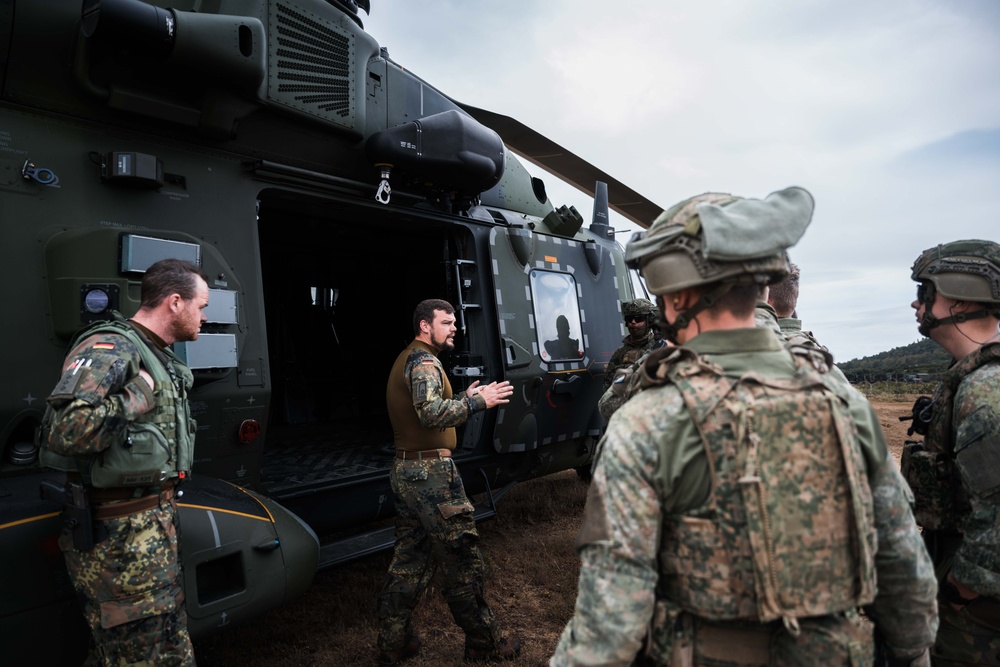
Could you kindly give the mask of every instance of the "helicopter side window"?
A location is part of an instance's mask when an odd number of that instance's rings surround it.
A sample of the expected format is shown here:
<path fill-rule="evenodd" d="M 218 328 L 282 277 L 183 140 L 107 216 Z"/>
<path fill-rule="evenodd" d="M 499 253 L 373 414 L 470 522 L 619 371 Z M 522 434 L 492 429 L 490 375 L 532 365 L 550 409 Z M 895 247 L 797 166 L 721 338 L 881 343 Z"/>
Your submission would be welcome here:
<path fill-rule="evenodd" d="M 576 282 L 572 275 L 553 271 L 533 270 L 530 275 L 538 344 L 542 361 L 577 360 L 583 358 L 582 327 L 578 303 L 578 295 Z"/>

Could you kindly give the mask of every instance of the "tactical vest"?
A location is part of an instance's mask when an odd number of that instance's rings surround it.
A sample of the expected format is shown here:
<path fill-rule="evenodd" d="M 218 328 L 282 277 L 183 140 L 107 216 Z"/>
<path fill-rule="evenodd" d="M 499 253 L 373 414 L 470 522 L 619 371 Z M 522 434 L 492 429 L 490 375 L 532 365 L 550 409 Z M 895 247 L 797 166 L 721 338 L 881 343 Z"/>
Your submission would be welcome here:
<path fill-rule="evenodd" d="M 651 349 L 656 341 L 655 335 L 649 331 L 643 341 L 638 343 L 632 340 L 630 336 L 623 339 L 623 346 L 626 347 L 619 362 L 621 368 L 628 367 L 636 363 L 638 359 Z"/>
<path fill-rule="evenodd" d="M 394 443 L 397 450 L 413 451 L 440 448 L 454 450 L 457 442 L 457 433 L 455 427 L 435 428 L 427 428 L 422 425 L 415 409 L 414 402 L 406 372 L 423 359 L 437 358 L 428 345 L 419 341 L 413 341 L 397 358 L 390 372 L 387 386 L 386 399 L 394 434 Z M 453 398 L 453 390 L 447 375 L 441 371 L 441 397 L 447 400 Z"/>
<path fill-rule="evenodd" d="M 112 488 L 156 485 L 171 478 L 184 477 L 191 470 L 196 423 L 191 419 L 187 396 L 193 382 L 192 372 L 170 349 L 160 350 L 124 320 L 99 322 L 83 331 L 74 339 L 71 348 L 95 333 L 113 333 L 127 338 L 138 350 L 141 364 L 154 379 L 154 408 L 130 422 L 124 442 L 112 446 L 97 454 L 75 455 L 57 453 L 51 449 L 48 440 L 49 427 L 54 417 L 54 409 L 50 404 L 44 414 L 39 434 L 40 463 L 58 470 L 79 473 L 85 483 L 98 488 Z"/>
<path fill-rule="evenodd" d="M 677 386 L 700 435 L 712 478 L 712 494 L 704 507 L 686 514 L 663 517 L 658 597 L 671 600 L 690 613 L 709 620 L 748 620 L 764 623 L 780 618 L 791 628 L 797 627 L 796 618 L 831 614 L 869 603 L 874 599 L 876 535 L 872 494 L 857 433 L 838 389 L 810 364 L 809 355 L 793 354 L 798 369 L 791 379 L 770 379 L 748 373 L 739 378 L 727 377 L 722 369 L 682 347 L 657 373 L 659 380 Z"/>
<path fill-rule="evenodd" d="M 971 510 L 968 493 L 962 483 L 961 474 L 955 464 L 955 445 L 953 416 L 955 396 L 963 379 L 984 365 L 1000 361 L 1000 343 L 991 343 L 960 360 L 945 372 L 936 388 L 932 401 L 932 414 L 923 443 L 908 443 L 904 448 L 901 464 L 902 474 L 912 489 L 915 499 L 914 515 L 917 523 L 926 531 L 963 532 Z M 985 460 L 980 467 L 984 471 L 992 470 L 993 461 Z"/>

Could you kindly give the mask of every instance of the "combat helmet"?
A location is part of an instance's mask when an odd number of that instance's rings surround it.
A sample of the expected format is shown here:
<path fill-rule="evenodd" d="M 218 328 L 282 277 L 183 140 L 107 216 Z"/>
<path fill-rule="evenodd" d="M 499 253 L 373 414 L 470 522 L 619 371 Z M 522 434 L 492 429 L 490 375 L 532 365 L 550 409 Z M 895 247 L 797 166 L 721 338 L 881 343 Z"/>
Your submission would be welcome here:
<path fill-rule="evenodd" d="M 644 325 L 636 327 L 633 331 L 630 328 L 629 336 L 636 340 L 645 338 L 648 334 L 652 326 L 655 326 L 659 317 L 659 311 L 655 304 L 647 299 L 643 298 L 637 298 L 622 303 L 622 313 L 628 325 L 629 318 L 639 315 L 644 315 L 646 318 Z"/>
<path fill-rule="evenodd" d="M 922 284 L 918 292 L 918 301 L 932 305 L 937 294 L 956 300 L 983 304 L 986 309 L 939 319 L 930 314 L 930 307 L 926 308 L 920 327 L 921 334 L 927 335 L 930 329 L 943 324 L 993 315 L 1000 320 L 1000 245 L 991 241 L 971 239 L 942 244 L 926 250 L 917 258 L 912 267 L 911 279 Z"/>
<path fill-rule="evenodd" d="M 695 315 L 712 305 L 734 285 L 769 284 L 783 278 L 790 270 L 786 250 L 800 239 L 811 220 L 814 204 L 811 194 L 801 187 L 791 187 L 769 194 L 764 200 L 748 199 L 724 193 L 705 193 L 680 202 L 658 216 L 648 231 L 634 235 L 626 247 L 626 260 L 630 267 L 639 269 L 649 291 L 659 295 L 697 286 L 706 287 L 698 302 L 679 317 L 664 333 L 673 336 L 687 325 Z"/>
<path fill-rule="evenodd" d="M 657 315 L 657 309 L 654 303 L 644 298 L 638 298 L 622 303 L 622 312 L 625 317 L 636 315 L 644 315 L 651 317 Z"/>

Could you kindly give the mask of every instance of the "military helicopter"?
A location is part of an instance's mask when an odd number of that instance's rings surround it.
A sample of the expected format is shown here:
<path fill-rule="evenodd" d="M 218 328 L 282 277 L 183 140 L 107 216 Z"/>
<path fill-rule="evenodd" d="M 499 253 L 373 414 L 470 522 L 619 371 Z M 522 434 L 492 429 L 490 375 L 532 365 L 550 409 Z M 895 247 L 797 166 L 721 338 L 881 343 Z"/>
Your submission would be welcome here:
<path fill-rule="evenodd" d="M 191 635 L 196 640 L 262 614 L 307 590 L 317 570 L 391 546 L 392 499 L 387 477 L 393 441 L 384 399 L 385 380 L 396 353 L 412 338 L 410 315 L 421 298 L 444 297 L 458 309 L 456 349 L 442 358 L 455 386 L 504 378 L 515 386 L 514 401 L 476 416 L 461 429 L 455 457 L 479 518 L 491 517 L 502 494 L 517 482 L 572 468 L 587 469 L 604 424 L 596 409 L 605 366 L 624 333 L 619 303 L 637 295 L 607 215 L 609 208 L 644 226 L 661 208 L 514 119 L 456 102 L 392 60 L 363 26 L 368 0 L 180 0 L 169 7 L 141 0 L 11 0 L 0 7 L 0 203 L 3 213 L 2 267 L 15 310 L 2 334 L 9 357 L 0 400 L 0 631 L 8 664 L 79 664 L 85 655 L 87 633 L 58 548 L 62 505 L 41 495 L 42 482 L 59 478 L 38 464 L 37 428 L 71 336 L 82 327 L 113 312 L 135 313 L 142 271 L 159 259 L 177 256 L 200 264 L 211 278 L 208 318 L 197 341 L 174 346 L 196 375 L 191 405 L 198 423 L 194 469 L 180 504 L 182 562 Z M 576 208 L 551 204 L 542 179 L 530 175 L 521 159 L 545 167 L 595 197 L 594 217 L 587 227 Z"/>

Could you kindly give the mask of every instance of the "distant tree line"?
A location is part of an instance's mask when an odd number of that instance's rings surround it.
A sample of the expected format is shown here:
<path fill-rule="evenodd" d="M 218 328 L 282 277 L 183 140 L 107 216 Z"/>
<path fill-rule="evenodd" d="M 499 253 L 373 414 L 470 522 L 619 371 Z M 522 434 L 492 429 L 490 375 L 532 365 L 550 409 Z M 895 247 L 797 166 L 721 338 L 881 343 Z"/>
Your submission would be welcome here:
<path fill-rule="evenodd" d="M 874 355 L 837 364 L 852 383 L 887 381 L 910 382 L 934 382 L 953 362 L 951 356 L 931 340 L 926 338 L 917 342 Z"/>

